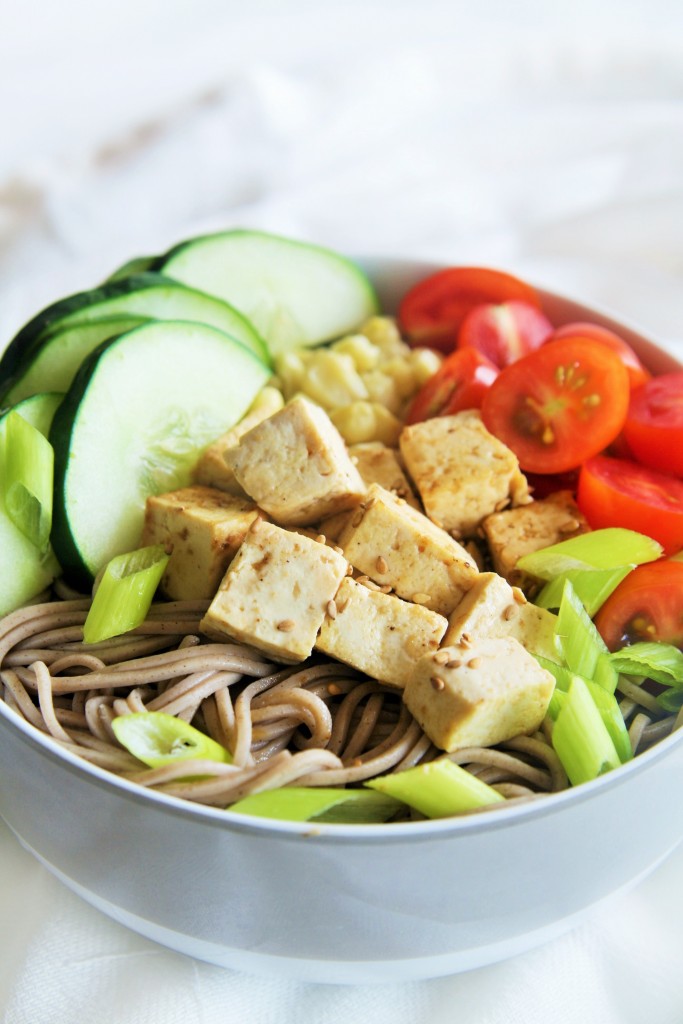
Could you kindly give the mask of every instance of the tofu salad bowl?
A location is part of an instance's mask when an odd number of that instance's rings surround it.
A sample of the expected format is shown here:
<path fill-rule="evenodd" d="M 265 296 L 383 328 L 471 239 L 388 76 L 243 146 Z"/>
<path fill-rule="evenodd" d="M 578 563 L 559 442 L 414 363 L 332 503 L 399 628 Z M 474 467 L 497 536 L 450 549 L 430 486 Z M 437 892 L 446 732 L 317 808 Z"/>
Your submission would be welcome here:
<path fill-rule="evenodd" d="M 677 779 L 683 765 L 683 368 L 652 342 L 617 320 L 492 268 L 433 266 L 408 260 L 350 260 L 326 249 L 258 232 L 233 231 L 187 240 L 163 255 L 133 260 L 103 282 L 40 311 L 9 342 L 0 361 L 0 559 L 0 813 L 23 845 L 72 890 L 115 920 L 174 950 L 223 966 L 322 982 L 359 983 L 425 978 L 475 968 L 519 953 L 570 929 L 590 907 L 649 873 L 683 838 Z"/>

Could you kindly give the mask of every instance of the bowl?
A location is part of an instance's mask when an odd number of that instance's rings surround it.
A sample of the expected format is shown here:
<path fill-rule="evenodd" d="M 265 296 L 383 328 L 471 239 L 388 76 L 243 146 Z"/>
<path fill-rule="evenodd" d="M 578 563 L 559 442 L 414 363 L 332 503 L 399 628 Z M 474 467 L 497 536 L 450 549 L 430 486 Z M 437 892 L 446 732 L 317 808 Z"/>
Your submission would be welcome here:
<path fill-rule="evenodd" d="M 584 785 L 539 800 L 459 818 L 383 825 L 316 825 L 260 820 L 186 802 L 138 787 L 70 755 L 0 702 L 0 813 L 25 848 L 80 897 L 130 929 L 176 951 L 228 968 L 318 982 L 341 983 L 395 982 L 444 975 L 476 968 L 520 953 L 571 928 L 598 902 L 637 882 L 665 858 L 683 838 L 683 807 L 678 792 L 683 765 L 683 730 L 668 737 L 621 768 Z M 542 290 L 545 311 L 554 322 L 590 319 L 619 331 L 655 373 L 682 367 L 638 332 L 593 309 Z M 420 262 L 363 260 L 378 289 L 383 307 L 390 311 L 406 288 L 438 267 Z"/>

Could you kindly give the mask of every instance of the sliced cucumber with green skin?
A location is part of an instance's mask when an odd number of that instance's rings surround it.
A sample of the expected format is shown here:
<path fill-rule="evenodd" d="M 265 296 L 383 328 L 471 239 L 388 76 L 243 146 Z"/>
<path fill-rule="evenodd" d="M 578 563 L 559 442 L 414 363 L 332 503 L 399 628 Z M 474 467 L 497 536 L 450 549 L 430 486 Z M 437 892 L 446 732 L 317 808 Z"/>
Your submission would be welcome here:
<path fill-rule="evenodd" d="M 13 377 L 22 364 L 42 345 L 47 331 L 83 322 L 123 315 L 169 320 L 193 320 L 213 326 L 233 336 L 266 362 L 270 358 L 263 339 L 243 315 L 224 301 L 155 273 L 144 273 L 107 283 L 97 288 L 69 296 L 51 305 L 39 313 L 22 328 L 10 343 L 0 361 L 0 396 L 4 390 L 3 383 Z"/>
<path fill-rule="evenodd" d="M 120 280 L 128 277 L 134 274 L 139 274 L 149 271 L 158 260 L 158 256 L 140 256 L 127 261 L 110 274 L 106 279 L 105 283 Z"/>
<path fill-rule="evenodd" d="M 19 363 L 12 378 L 5 383 L 2 399 L 11 405 L 50 386 L 61 392 L 67 391 L 82 361 L 102 342 L 148 322 L 149 318 L 122 315 L 47 329 L 39 346 L 32 346 L 28 351 L 26 358 Z"/>
<path fill-rule="evenodd" d="M 260 232 L 239 230 L 200 237 L 182 243 L 160 258 L 155 268 L 170 277 L 224 299 L 246 315 L 267 341 L 271 353 L 276 354 L 296 347 L 317 345 L 352 331 L 379 309 L 373 287 L 364 272 L 350 260 L 324 248 Z"/>
<path fill-rule="evenodd" d="M 2 583 L 0 590 L 0 615 L 5 615 L 32 600 L 46 588 L 61 571 L 53 550 L 41 553 L 12 522 L 7 513 L 2 489 L 0 486 L 0 576 Z M 55 412 L 64 396 L 58 394 L 39 394 L 17 404 L 14 408 L 22 417 L 44 435 L 48 435 Z M 5 435 L 5 422 L 9 409 L 5 409 L 0 415 L 0 452 L 4 451 Z"/>
<path fill-rule="evenodd" d="M 270 376 L 270 371 L 250 350 L 215 328 L 192 322 L 158 321 L 143 325 L 102 345 L 84 361 L 54 420 L 50 434 L 55 451 L 55 494 L 52 536 L 56 554 L 68 578 L 79 586 L 88 587 L 103 564 L 116 555 L 136 548 L 140 541 L 146 497 L 187 485 L 192 467 L 204 447 L 239 421 Z"/>

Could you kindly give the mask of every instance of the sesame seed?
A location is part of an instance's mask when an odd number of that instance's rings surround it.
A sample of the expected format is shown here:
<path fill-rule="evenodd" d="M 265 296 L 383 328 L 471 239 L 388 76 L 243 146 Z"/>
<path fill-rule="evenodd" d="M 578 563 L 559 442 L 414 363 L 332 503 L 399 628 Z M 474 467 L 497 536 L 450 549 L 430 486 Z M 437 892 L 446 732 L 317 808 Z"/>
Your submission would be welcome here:
<path fill-rule="evenodd" d="M 327 614 L 331 619 L 335 619 L 337 616 L 337 612 L 338 610 L 335 601 L 332 599 L 327 602 Z"/>
<path fill-rule="evenodd" d="M 315 539 L 317 543 L 326 544 L 326 537 L 325 535 L 321 533 L 321 534 L 317 535 Z"/>
<path fill-rule="evenodd" d="M 345 554 L 344 553 L 343 548 L 337 545 L 333 545 L 333 550 L 337 553 L 341 555 Z"/>
<path fill-rule="evenodd" d="M 378 572 L 383 574 L 388 571 L 388 565 L 386 561 L 383 556 L 379 555 L 376 561 L 376 568 Z"/>
<path fill-rule="evenodd" d="M 284 632 L 291 632 L 295 628 L 295 624 L 294 620 L 290 619 L 286 619 L 280 621 L 277 625 L 277 630 Z"/>
<path fill-rule="evenodd" d="M 516 613 L 516 608 L 514 604 L 510 604 L 504 609 L 502 613 L 502 617 L 505 621 L 509 621 L 513 618 Z"/>
<path fill-rule="evenodd" d="M 380 591 L 384 594 L 389 594 L 393 591 L 393 587 L 388 584 L 386 584 L 380 587 Z"/>
<path fill-rule="evenodd" d="M 425 605 L 429 603 L 431 599 L 430 595 L 422 592 L 420 592 L 413 594 L 412 599 L 413 603 L 421 605 Z"/>
<path fill-rule="evenodd" d="M 562 524 L 558 528 L 559 533 L 563 534 L 572 532 L 578 529 L 580 525 L 577 519 L 572 518 L 567 520 Z"/>
<path fill-rule="evenodd" d="M 352 576 L 353 574 L 353 567 L 351 563 L 347 563 L 346 576 Z"/>
<path fill-rule="evenodd" d="M 351 520 L 351 527 L 355 527 L 359 526 L 362 521 L 363 517 L 363 510 L 356 512 Z"/>
<path fill-rule="evenodd" d="M 462 661 L 458 659 L 451 659 L 445 663 L 445 667 L 448 669 L 456 669 L 462 667 Z"/>
<path fill-rule="evenodd" d="M 263 521 L 261 517 L 257 515 L 253 521 L 251 525 L 251 532 L 256 533 L 260 528 L 260 526 Z"/>
<path fill-rule="evenodd" d="M 329 683 L 327 689 L 329 695 L 334 696 L 340 695 L 342 691 L 338 685 L 334 683 Z"/>
<path fill-rule="evenodd" d="M 470 659 L 467 663 L 467 667 L 474 669 L 480 668 L 482 664 L 482 658 L 477 657 Z"/>
<path fill-rule="evenodd" d="M 528 603 L 526 596 L 522 590 L 517 587 L 513 587 L 513 597 L 516 602 L 521 605 Z"/>
<path fill-rule="evenodd" d="M 436 652 L 433 659 L 436 663 L 440 664 L 444 664 L 450 660 L 450 654 L 447 649 L 443 649 Z"/>
<path fill-rule="evenodd" d="M 429 679 L 434 690 L 439 691 L 443 690 L 446 684 L 442 678 L 438 676 L 433 676 Z"/>

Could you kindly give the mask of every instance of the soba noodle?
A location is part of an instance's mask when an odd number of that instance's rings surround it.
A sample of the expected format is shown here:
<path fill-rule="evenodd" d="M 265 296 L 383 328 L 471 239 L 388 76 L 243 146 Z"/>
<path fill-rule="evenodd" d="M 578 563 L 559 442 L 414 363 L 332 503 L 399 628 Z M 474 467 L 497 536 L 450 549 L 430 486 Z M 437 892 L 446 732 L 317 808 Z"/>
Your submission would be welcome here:
<path fill-rule="evenodd" d="M 261 653 L 239 644 L 209 642 L 198 629 L 208 602 L 155 602 L 144 624 L 125 636 L 86 646 L 81 630 L 91 601 L 57 591 L 57 598 L 16 611 L 0 622 L 0 677 L 3 699 L 12 710 L 63 748 L 136 784 L 191 801 L 223 808 L 252 793 L 291 785 L 351 787 L 380 774 L 401 770 L 445 755 L 434 747 L 402 703 L 400 691 L 367 678 L 340 663 L 315 657 L 295 667 L 272 664 Z M 552 724 L 548 718 L 535 736 L 521 736 L 492 748 L 469 747 L 447 756 L 496 790 L 505 798 L 497 807 L 563 790 L 569 783 L 550 742 Z M 118 743 L 111 724 L 115 717 L 143 711 L 163 711 L 189 722 L 231 751 L 232 764 L 193 760 L 193 777 L 189 779 L 187 760 L 154 769 L 147 768 Z M 676 723 L 676 716 L 663 716 L 650 692 L 628 680 L 622 683 L 622 705 L 635 753 L 668 735 Z"/>

